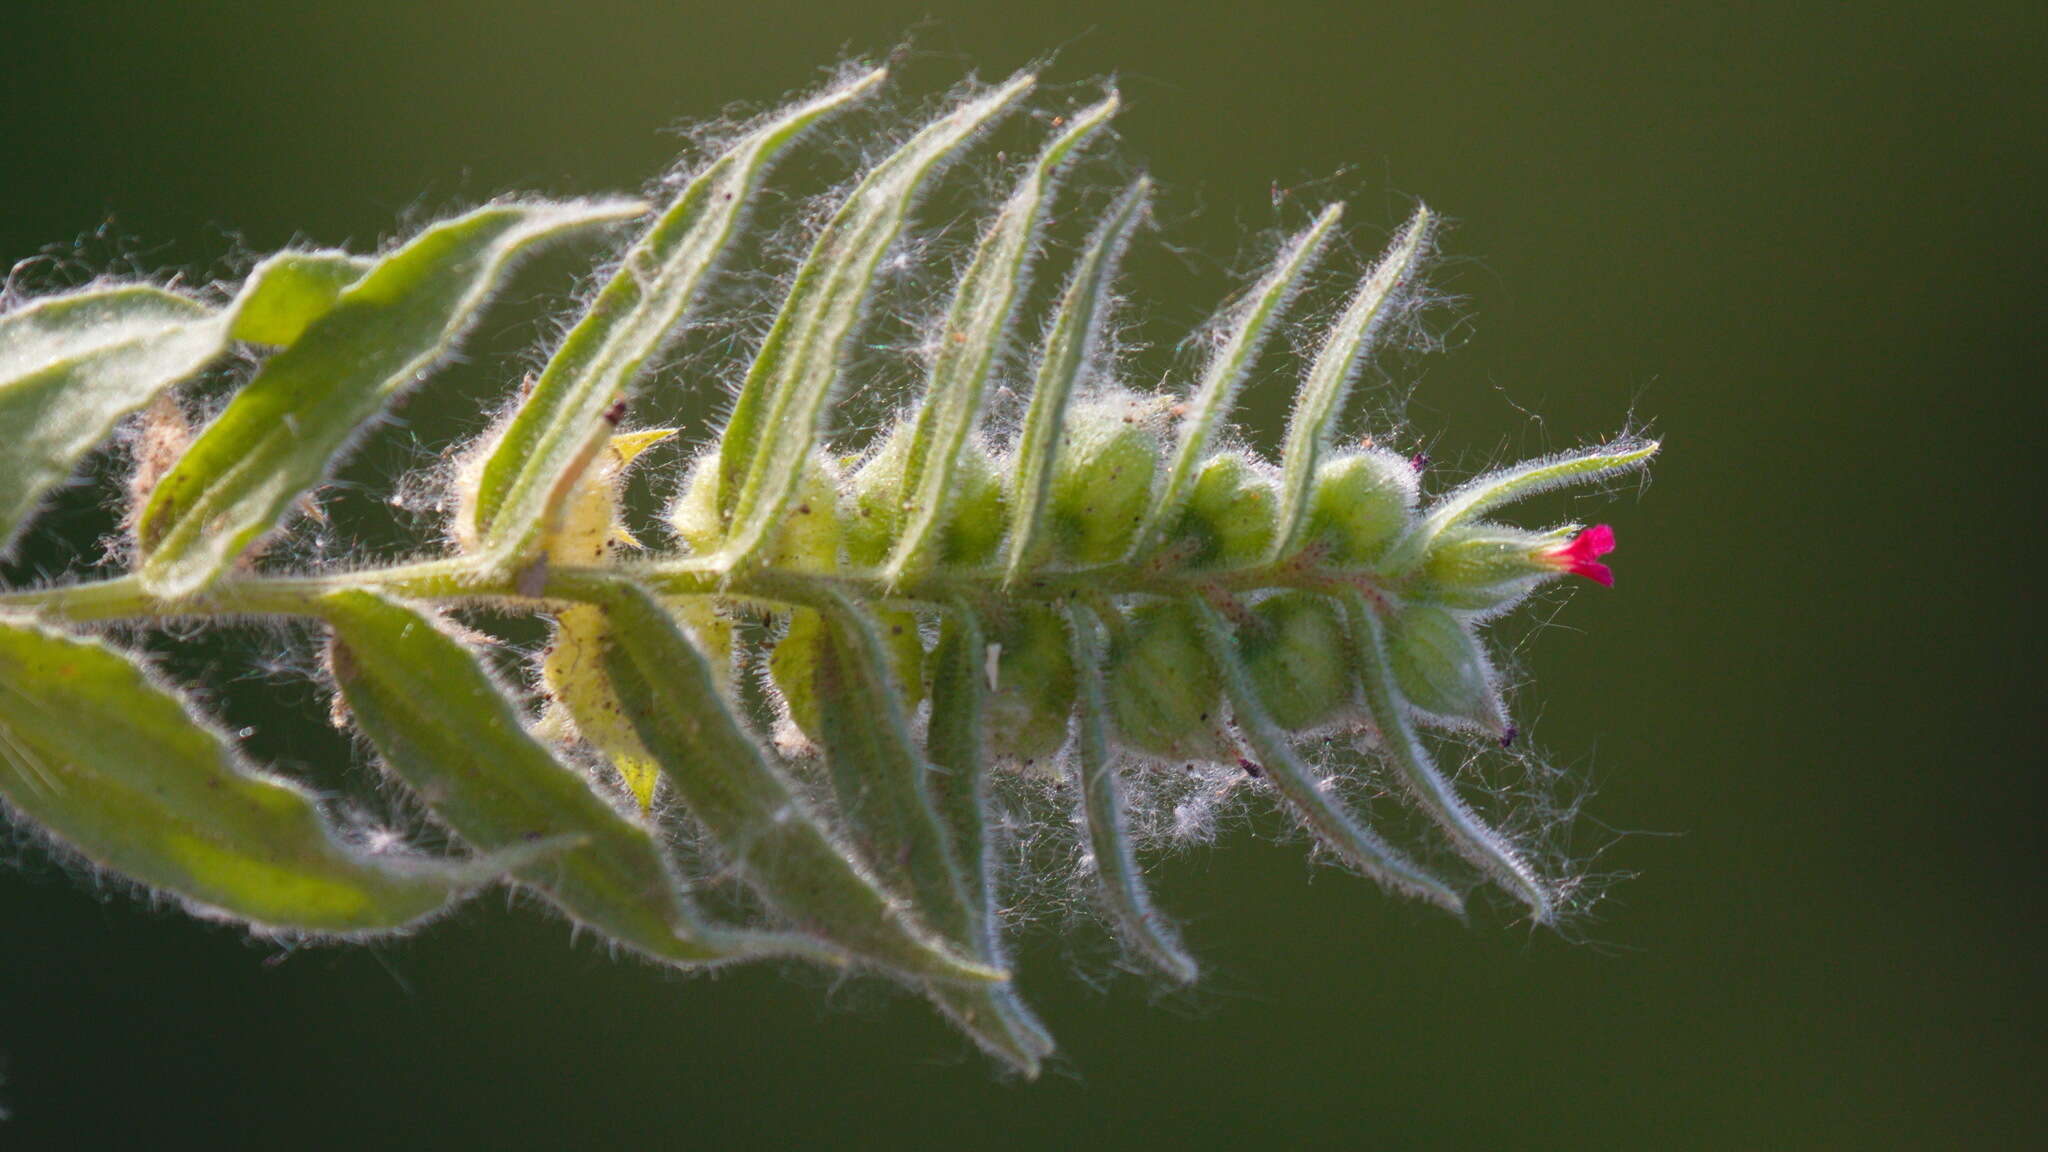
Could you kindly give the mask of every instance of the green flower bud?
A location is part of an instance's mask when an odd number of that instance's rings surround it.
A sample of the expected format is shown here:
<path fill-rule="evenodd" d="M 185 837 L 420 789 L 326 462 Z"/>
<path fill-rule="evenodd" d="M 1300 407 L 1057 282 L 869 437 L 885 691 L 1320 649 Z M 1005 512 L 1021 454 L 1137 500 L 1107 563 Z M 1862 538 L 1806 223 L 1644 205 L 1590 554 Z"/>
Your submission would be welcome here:
<path fill-rule="evenodd" d="M 1198 475 L 1174 537 L 1193 567 L 1211 567 L 1245 563 L 1262 558 L 1271 546 L 1276 529 L 1276 486 L 1241 452 L 1225 452 L 1209 458 Z"/>
<path fill-rule="evenodd" d="M 1077 688 L 1076 671 L 1067 624 L 1058 612 L 1042 605 L 1025 603 L 1009 608 L 1006 621 L 989 633 L 989 690 L 983 707 L 990 752 L 1029 765 L 1050 759 L 1065 743 Z"/>
<path fill-rule="evenodd" d="M 1207 650 L 1200 621 L 1185 602 L 1172 600 L 1150 602 L 1133 611 L 1112 639 L 1105 682 L 1111 716 L 1124 745 L 1168 759 L 1218 760 L 1232 756 L 1234 746 L 1223 730 L 1221 715 L 1222 684 L 1220 674 Z"/>
<path fill-rule="evenodd" d="M 1388 622 L 1387 642 L 1394 675 L 1409 703 L 1430 718 L 1449 726 L 1477 728 L 1497 736 L 1507 735 L 1510 725 L 1491 662 L 1471 625 L 1452 612 L 1431 604 L 1410 604 L 1395 613 Z"/>
<path fill-rule="evenodd" d="M 1449 528 L 1433 541 L 1412 584 L 1411 596 L 1461 611 L 1494 614 L 1508 610 L 1546 580 L 1559 574 L 1560 570 L 1550 558 L 1571 533 L 1568 529 L 1539 534 L 1499 524 L 1481 522 Z"/>
<path fill-rule="evenodd" d="M 1008 492 L 992 456 L 978 443 L 967 447 L 956 471 L 956 485 L 951 514 L 942 538 L 941 555 L 947 564 L 974 566 L 986 564 L 993 558 L 1005 536 L 1009 517 Z"/>
<path fill-rule="evenodd" d="M 849 563 L 862 567 L 878 566 L 887 559 L 909 520 L 905 506 L 907 460 L 914 422 L 901 420 L 853 475 L 841 507 Z M 940 530 L 939 553 L 943 564 L 977 566 L 988 562 L 1000 544 L 1007 526 L 1007 495 L 992 458 L 978 443 L 967 446 L 955 472 L 956 486 L 947 525 Z"/>
<path fill-rule="evenodd" d="M 848 561 L 859 568 L 880 565 L 890 553 L 906 519 L 903 504 L 912 421 L 899 421 L 851 476 L 841 510 Z"/>
<path fill-rule="evenodd" d="M 838 569 L 840 533 L 836 512 L 839 499 L 838 468 L 822 454 L 814 454 L 806 465 L 798 490 L 772 546 L 764 552 L 765 565 L 804 571 L 830 571 Z M 726 525 L 719 509 L 719 460 L 716 452 L 708 452 L 696 459 L 681 495 L 672 504 L 669 515 L 670 525 L 696 555 L 715 553 L 724 543 Z"/>
<path fill-rule="evenodd" d="M 1384 450 L 1370 450 L 1330 460 L 1319 468 L 1311 499 L 1308 539 L 1328 547 L 1330 560 L 1338 565 L 1366 565 L 1378 559 L 1394 539 L 1408 526 L 1419 497 L 1419 484 L 1412 462 Z"/>
<path fill-rule="evenodd" d="M 1152 499 L 1161 452 L 1160 440 L 1151 406 L 1134 397 L 1123 396 L 1076 405 L 1069 415 L 1056 459 L 1050 494 L 1049 510 L 1057 552 L 1064 559 L 1083 564 L 1113 563 L 1125 555 Z"/>
<path fill-rule="evenodd" d="M 1352 703 L 1353 687 L 1342 615 L 1336 603 L 1326 597 L 1299 591 L 1287 591 L 1265 599 L 1252 609 L 1259 622 L 1240 631 L 1239 646 L 1247 676 L 1271 719 L 1282 728 L 1299 731 L 1327 722 Z"/>
<path fill-rule="evenodd" d="M 788 719 L 809 739 L 817 743 L 823 731 L 814 681 L 823 645 L 830 635 L 825 621 L 817 610 L 798 608 L 792 611 L 788 630 L 776 644 L 768 662 L 769 675 L 782 700 Z M 878 611 L 873 614 L 888 649 L 890 664 L 907 709 L 913 710 L 924 697 L 924 648 L 915 615 L 902 611 Z"/>

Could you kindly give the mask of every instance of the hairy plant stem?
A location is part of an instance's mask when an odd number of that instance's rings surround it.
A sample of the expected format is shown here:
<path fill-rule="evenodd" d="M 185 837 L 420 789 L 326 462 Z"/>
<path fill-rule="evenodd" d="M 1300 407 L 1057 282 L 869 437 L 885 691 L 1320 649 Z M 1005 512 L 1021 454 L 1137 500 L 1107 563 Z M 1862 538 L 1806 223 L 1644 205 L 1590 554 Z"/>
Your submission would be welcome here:
<path fill-rule="evenodd" d="M 639 584 L 667 598 L 713 596 L 771 606 L 811 606 L 836 594 L 872 600 L 932 606 L 955 600 L 978 606 L 1010 599 L 1057 601 L 1080 595 L 1185 595 L 1191 593 L 1233 593 L 1271 588 L 1356 589 L 1377 601 L 1385 588 L 1377 573 L 1291 561 L 1187 572 L 1162 572 L 1149 565 L 1126 563 L 1042 570 L 1007 586 L 1001 569 L 934 570 L 892 588 L 880 569 L 824 571 L 752 566 L 737 571 L 707 559 L 666 559 L 605 566 L 537 568 L 509 577 L 493 577 L 485 565 L 465 556 L 319 575 L 238 574 L 223 578 L 199 596 L 171 600 L 151 594 L 136 575 L 0 593 L 0 611 L 22 611 L 78 622 L 229 618 L 254 615 L 319 616 L 321 597 L 349 588 L 452 606 L 488 604 L 499 609 L 545 611 L 567 602 L 591 602 L 622 583 Z"/>

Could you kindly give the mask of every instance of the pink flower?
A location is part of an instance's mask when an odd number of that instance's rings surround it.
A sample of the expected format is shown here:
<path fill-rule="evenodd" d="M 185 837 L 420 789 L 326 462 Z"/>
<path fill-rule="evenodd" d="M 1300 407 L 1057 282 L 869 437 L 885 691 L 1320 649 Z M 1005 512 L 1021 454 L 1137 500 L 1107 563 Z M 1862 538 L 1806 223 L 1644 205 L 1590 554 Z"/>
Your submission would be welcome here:
<path fill-rule="evenodd" d="M 1610 526 L 1602 524 L 1590 527 L 1578 533 L 1567 543 L 1547 550 L 1539 555 L 1544 562 L 1569 573 L 1581 576 L 1607 587 L 1614 586 L 1614 576 L 1611 568 L 1596 559 L 1615 550 L 1616 544 L 1614 532 Z"/>

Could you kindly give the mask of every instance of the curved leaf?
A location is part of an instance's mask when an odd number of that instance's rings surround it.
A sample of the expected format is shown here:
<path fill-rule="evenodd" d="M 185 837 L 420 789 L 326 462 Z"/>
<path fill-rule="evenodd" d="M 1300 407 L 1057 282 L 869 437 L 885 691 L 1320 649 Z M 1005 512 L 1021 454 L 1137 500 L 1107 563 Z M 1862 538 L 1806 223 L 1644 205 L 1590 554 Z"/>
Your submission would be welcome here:
<path fill-rule="evenodd" d="M 1198 975 L 1198 966 L 1179 943 L 1164 916 L 1153 908 L 1133 850 L 1127 825 L 1123 785 L 1109 737 L 1102 669 L 1104 650 L 1101 623 L 1089 608 L 1070 604 L 1080 688 L 1077 710 L 1078 754 L 1069 770 L 1074 788 L 1080 794 L 1082 822 L 1104 900 L 1120 938 L 1133 951 L 1178 983 L 1191 983 Z"/>
<path fill-rule="evenodd" d="M 726 708 L 706 660 L 655 599 L 636 586 L 610 585 L 597 598 L 609 616 L 604 662 L 625 713 L 671 786 L 738 872 L 776 911 L 852 954 L 922 979 L 1003 981 L 1007 974 L 962 956 L 918 926 L 890 896 L 868 879 L 800 796 L 794 784 Z"/>
<path fill-rule="evenodd" d="M 1358 821 L 1340 800 L 1328 794 L 1295 750 L 1293 737 L 1272 720 L 1249 680 L 1230 635 L 1227 624 L 1210 604 L 1195 602 L 1209 652 L 1220 669 L 1233 720 L 1259 758 L 1267 777 L 1318 840 L 1347 862 L 1388 889 L 1430 901 L 1455 913 L 1462 912 L 1463 902 L 1458 893 Z"/>
<path fill-rule="evenodd" d="M 1050 208 L 1060 169 L 1076 149 L 1115 115 L 1120 102 L 1113 92 L 1105 100 L 1075 115 L 1066 130 L 1046 146 L 985 233 L 953 296 L 932 365 L 924 401 L 917 411 L 903 482 L 910 520 L 886 566 L 885 579 L 892 586 L 928 567 L 955 495 L 956 468 L 981 413 L 989 378 L 1006 346 L 1013 316 L 1030 283 L 1030 266 L 1039 232 Z"/>
<path fill-rule="evenodd" d="M 877 265 L 896 239 L 923 184 L 952 155 L 1029 91 L 1036 79 L 1026 73 L 932 123 L 868 173 L 841 206 L 814 245 L 750 369 L 720 441 L 719 503 L 731 527 L 725 555 L 735 565 L 751 562 L 778 529 L 814 446 L 843 359 L 875 282 Z"/>
<path fill-rule="evenodd" d="M 1288 241 L 1265 276 L 1233 313 L 1223 346 L 1210 362 L 1181 422 L 1181 436 L 1167 475 L 1134 542 L 1131 556 L 1142 560 L 1160 545 L 1164 534 L 1176 524 L 1216 432 L 1234 406 L 1241 387 L 1286 305 L 1298 293 L 1342 214 L 1343 204 L 1331 203 L 1310 226 Z"/>
<path fill-rule="evenodd" d="M 977 958 L 996 967 L 1004 964 L 994 844 L 989 828 L 988 757 L 983 742 L 987 650 L 983 630 L 971 608 L 958 603 L 947 613 L 933 658 L 932 709 L 926 744 L 934 802 L 944 822 L 965 893 L 965 936 Z M 936 985 L 932 992 L 942 1008 L 989 1053 L 1005 1060 L 1028 1078 L 1036 1077 L 1039 1061 L 1056 1050 L 1056 1042 L 1012 986 Z"/>
<path fill-rule="evenodd" d="M 1390 550 L 1382 567 L 1390 573 L 1403 573 L 1421 561 L 1438 536 L 1497 507 L 1560 487 L 1592 482 L 1645 467 L 1660 448 L 1660 443 L 1625 437 L 1604 445 L 1532 460 L 1476 477 L 1441 498 Z"/>
<path fill-rule="evenodd" d="M 211 309 L 185 297 L 146 285 L 89 289 L 35 302 L 0 317 L 0 428 L 5 430 L 8 451 L 0 452 L 0 557 L 10 553 L 18 535 L 47 495 L 71 476 L 87 453 L 107 438 L 122 417 L 146 405 L 159 391 L 199 371 L 225 348 L 222 330 Z"/>
<path fill-rule="evenodd" d="M 1366 704 L 1386 749 L 1411 794 L 1449 838 L 1459 853 L 1529 907 L 1537 923 L 1549 923 L 1555 911 L 1553 892 L 1515 848 L 1464 803 L 1449 780 L 1436 768 L 1411 719 L 1410 708 L 1396 681 L 1383 624 L 1361 593 L 1349 592 L 1345 597 L 1349 625 L 1355 638 Z"/>
<path fill-rule="evenodd" d="M 453 346 L 516 257 L 541 240 L 639 214 L 643 206 L 630 202 L 496 204 L 437 225 L 382 259 L 291 345 L 270 359 L 158 484 L 136 525 L 144 557 L 138 572 L 154 593 L 170 599 L 202 590 L 280 520 L 295 500 L 329 474 L 367 420 L 377 415 L 395 394 L 417 381 Z"/>
<path fill-rule="evenodd" d="M 738 232 L 769 169 L 782 151 L 816 123 L 871 93 L 887 75 L 886 69 L 872 72 L 775 117 L 743 137 L 693 178 L 627 253 L 621 265 L 563 341 L 500 436 L 480 472 L 473 515 L 485 550 L 501 563 L 524 560 L 536 548 L 586 464 L 611 429 L 603 415 L 677 329 L 692 306 L 700 287 Z"/>
<path fill-rule="evenodd" d="M 369 592 L 346 591 L 325 597 L 321 613 L 335 631 L 330 664 L 352 717 L 381 754 L 388 770 L 406 783 L 449 828 L 479 850 L 510 849 L 545 839 L 570 839 L 577 846 L 517 870 L 518 879 L 535 887 L 574 919 L 632 948 L 667 961 L 695 964 L 773 953 L 819 953 L 808 939 L 714 928 L 701 923 L 651 832 L 595 793 L 586 779 L 554 757 L 524 729 L 519 713 L 473 654 L 429 616 Z"/>
<path fill-rule="evenodd" d="M 826 632 L 818 648 L 814 681 L 823 748 L 839 812 L 868 867 L 911 900 L 921 919 L 942 936 L 964 948 L 968 939 L 964 889 L 926 782 L 926 764 L 912 736 L 904 710 L 905 688 L 891 670 L 891 657 L 872 619 L 839 596 L 825 596 L 813 605 L 821 614 Z"/>
<path fill-rule="evenodd" d="M 368 852 L 340 842 L 305 790 L 240 767 L 225 736 L 195 717 L 185 703 L 155 685 L 136 662 L 102 644 L 23 622 L 0 622 L 0 793 L 16 809 L 100 866 L 183 898 L 198 914 L 241 919 L 263 930 L 350 934 L 396 931 L 443 909 L 462 891 L 495 876 L 509 862 L 459 862 Z M 521 862 L 533 856 L 534 846 L 522 846 Z"/>
<path fill-rule="evenodd" d="M 1006 564 L 1006 580 L 1013 582 L 1039 562 L 1050 546 L 1044 528 L 1058 446 L 1068 404 L 1091 359 L 1110 304 L 1109 286 L 1137 225 L 1144 219 L 1152 185 L 1149 179 L 1141 176 L 1117 199 L 1098 226 L 1086 252 L 1072 274 L 1042 348 L 1039 368 L 1014 458 L 1015 488 L 1013 523 Z"/>
<path fill-rule="evenodd" d="M 1275 562 L 1299 549 L 1308 525 L 1312 491 L 1322 459 L 1342 415 L 1349 388 L 1390 316 L 1399 310 L 1420 265 L 1427 256 L 1436 218 L 1426 206 L 1419 208 L 1388 251 L 1362 281 L 1344 312 L 1332 327 L 1297 396 L 1287 430 L 1282 457 L 1278 530 L 1268 556 Z"/>

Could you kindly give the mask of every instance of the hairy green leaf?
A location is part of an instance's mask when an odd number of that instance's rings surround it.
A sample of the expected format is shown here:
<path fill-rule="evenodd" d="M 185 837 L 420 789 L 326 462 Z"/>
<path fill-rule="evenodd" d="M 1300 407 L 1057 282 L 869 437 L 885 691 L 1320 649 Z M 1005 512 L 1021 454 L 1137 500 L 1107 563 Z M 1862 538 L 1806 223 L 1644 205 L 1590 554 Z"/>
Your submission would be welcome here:
<path fill-rule="evenodd" d="M 827 628 L 815 675 L 823 747 L 839 812 L 870 868 L 898 891 L 911 894 L 920 919 L 954 947 L 991 968 L 1000 966 L 969 907 L 970 893 L 962 848 L 981 855 L 980 827 L 969 830 L 974 840 L 956 844 L 950 834 L 960 824 L 944 820 L 935 801 L 934 773 L 912 737 L 901 703 L 907 694 L 891 670 L 893 662 L 875 622 L 841 599 L 819 604 Z M 1042 1035 L 1009 984 L 950 984 L 932 986 L 931 997 L 984 1047 L 1029 1075 L 1035 1074 Z"/>
<path fill-rule="evenodd" d="M 452 347 L 516 257 L 540 241 L 639 214 L 644 207 L 632 201 L 492 205 L 432 227 L 376 264 L 291 345 L 270 359 L 155 488 L 136 525 L 144 556 L 139 575 L 157 594 L 174 599 L 203 590 L 278 522 L 297 498 L 325 477 L 368 421 L 397 393 L 417 381 Z"/>
<path fill-rule="evenodd" d="M 1039 369 L 1015 455 L 1014 522 L 1006 562 L 1007 581 L 1014 582 L 1045 557 L 1051 546 L 1044 529 L 1057 450 L 1068 404 L 1093 355 L 1110 302 L 1109 285 L 1150 200 L 1151 181 L 1141 176 L 1117 199 L 1096 230 L 1083 257 L 1072 274 L 1040 355 Z"/>
<path fill-rule="evenodd" d="M 898 236 L 920 189 L 944 162 L 1030 90 L 1036 78 L 1025 73 L 935 121 L 868 173 L 845 201 L 815 243 L 746 378 L 720 443 L 720 504 L 731 526 L 726 552 L 735 565 L 751 561 L 778 529 L 813 447 L 851 339 L 875 284 L 877 266 Z"/>
<path fill-rule="evenodd" d="M 1180 438 L 1163 486 L 1159 490 L 1134 543 L 1132 556 L 1143 560 L 1159 546 L 1163 532 L 1177 522 L 1216 433 L 1234 406 L 1238 394 L 1284 307 L 1301 288 L 1342 215 L 1342 203 L 1332 203 L 1309 226 L 1290 240 L 1283 248 L 1266 275 L 1232 314 L 1221 349 L 1212 359 L 1182 418 Z"/>
<path fill-rule="evenodd" d="M 1422 261 L 1426 258 L 1436 218 L 1427 207 L 1419 207 L 1394 244 L 1362 281 L 1344 312 L 1332 327 L 1297 396 L 1286 435 L 1282 457 L 1278 530 L 1269 557 L 1277 561 L 1301 547 L 1309 522 L 1312 491 L 1327 448 L 1342 414 L 1350 387 L 1390 316 L 1399 309 Z"/>
<path fill-rule="evenodd" d="M 460 893 L 497 874 L 497 863 L 434 860 L 392 852 L 378 853 L 342 843 L 302 788 L 240 767 L 226 738 L 153 680 L 134 660 L 96 641 L 70 636 L 24 621 L 0 621 L 0 792 L 12 806 L 101 867 L 180 897 L 200 915 L 237 918 L 262 930 L 351 935 L 399 930 L 444 908 Z"/>
<path fill-rule="evenodd" d="M 233 306 L 231 337 L 238 340 L 261 345 L 286 346 L 296 341 L 312 323 L 332 309 L 344 291 L 376 266 L 376 261 L 333 250 L 285 251 L 266 259 L 255 268 Z"/>
<path fill-rule="evenodd" d="M 1384 566 L 1391 573 L 1405 573 L 1419 563 L 1438 536 L 1495 508 L 1560 487 L 1596 481 L 1644 467 L 1659 450 L 1660 443 L 1625 437 L 1605 445 L 1530 461 L 1476 477 L 1440 499 L 1413 528 L 1392 546 Z"/>
<path fill-rule="evenodd" d="M 967 943 L 965 893 L 926 783 L 926 764 L 911 733 L 903 702 L 909 694 L 891 670 L 892 658 L 874 620 L 839 596 L 828 596 L 816 602 L 825 626 L 814 674 L 823 747 L 839 811 L 868 866 L 895 889 L 909 896 L 923 922 L 960 947 Z"/>
<path fill-rule="evenodd" d="M 1459 797 L 1453 784 L 1436 767 L 1409 714 L 1410 707 L 1397 682 L 1383 624 L 1361 593 L 1346 593 L 1347 615 L 1357 648 L 1365 701 L 1387 752 L 1414 799 L 1443 831 L 1460 854 L 1528 906 L 1538 924 L 1550 922 L 1555 910 L 1555 895 L 1514 846 L 1488 825 Z"/>
<path fill-rule="evenodd" d="M 335 632 L 330 664 L 350 714 L 382 756 L 386 769 L 406 783 L 449 828 L 479 850 L 502 850 L 550 839 L 571 841 L 577 846 L 517 870 L 516 877 L 542 893 L 578 922 L 657 959 L 684 964 L 701 964 L 767 954 L 821 955 L 818 946 L 807 938 L 713 927 L 700 921 L 651 831 L 594 792 L 585 778 L 558 760 L 525 730 L 518 712 L 468 648 L 425 613 L 366 591 L 343 591 L 326 597 L 321 611 Z"/>
<path fill-rule="evenodd" d="M 1075 115 L 1066 130 L 1046 146 L 987 230 L 957 287 L 939 339 L 924 400 L 918 410 L 902 487 L 909 500 L 910 520 L 885 568 L 885 582 L 896 585 L 907 575 L 920 573 L 934 561 L 937 541 L 955 497 L 956 471 L 985 401 L 988 379 L 1005 347 L 1014 314 L 1028 287 L 1037 234 L 1050 210 L 1060 168 L 1087 138 L 1108 123 L 1120 105 L 1114 92 L 1107 99 Z"/>
<path fill-rule="evenodd" d="M 963 934 L 976 958 L 992 966 L 1002 966 L 998 880 L 989 822 L 988 757 L 983 742 L 987 642 L 977 617 L 967 604 L 953 604 L 946 614 L 932 662 L 932 710 L 926 746 L 934 803 L 945 826 L 965 897 Z M 935 985 L 934 1000 L 987 1051 L 1006 1061 L 1029 1078 L 1037 1074 L 1039 1060 L 1055 1051 L 1055 1041 L 1011 985 Z"/>
<path fill-rule="evenodd" d="M 527 559 L 558 515 L 569 491 L 611 429 L 604 415 L 684 321 L 703 283 L 737 235 L 768 171 L 786 148 L 817 123 L 871 93 L 888 75 L 882 68 L 782 112 L 751 131 L 690 180 L 665 211 L 626 253 L 621 265 L 563 341 L 495 443 L 479 474 L 472 515 L 485 552 L 501 563 Z"/>
<path fill-rule="evenodd" d="M 118 420 L 148 403 L 158 392 L 199 371 L 224 348 L 222 327 L 205 305 L 173 293 L 140 284 L 91 289 L 37 301 L 0 317 L 0 429 L 6 430 L 7 450 L 0 453 L 0 557 L 7 554 L 45 496 L 74 473 L 85 455 L 109 436 Z"/>
<path fill-rule="evenodd" d="M 1152 906 L 1130 839 L 1123 783 L 1109 738 L 1102 668 L 1105 653 L 1101 625 L 1093 611 L 1079 604 L 1069 606 L 1080 688 L 1077 712 L 1078 754 L 1070 770 L 1074 790 L 1079 794 L 1083 827 L 1103 898 L 1118 935 L 1127 947 L 1177 983 L 1191 983 L 1198 975 L 1198 966 L 1181 946 L 1168 922 Z"/>
<path fill-rule="evenodd" d="M 850 953 L 917 978 L 975 981 L 1005 980 L 1007 974 L 963 956 L 918 925 L 898 902 L 871 882 L 799 794 L 795 786 L 725 706 L 705 658 L 657 601 L 636 586 L 609 586 L 598 599 L 610 618 L 604 661 L 625 712 L 677 794 L 736 869 L 776 911 Z"/>
<path fill-rule="evenodd" d="M 1222 671 L 1225 692 L 1231 704 L 1233 720 L 1259 758 L 1263 772 L 1318 840 L 1348 863 L 1388 889 L 1430 901 L 1455 913 L 1462 911 L 1462 899 L 1456 891 L 1418 865 L 1357 819 L 1339 799 L 1329 794 L 1297 752 L 1290 734 L 1276 725 L 1254 689 L 1231 639 L 1228 625 L 1212 606 L 1195 602 L 1210 655 Z"/>

